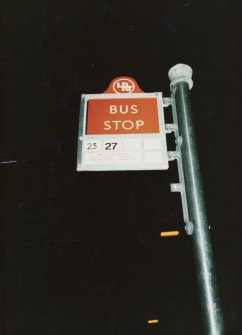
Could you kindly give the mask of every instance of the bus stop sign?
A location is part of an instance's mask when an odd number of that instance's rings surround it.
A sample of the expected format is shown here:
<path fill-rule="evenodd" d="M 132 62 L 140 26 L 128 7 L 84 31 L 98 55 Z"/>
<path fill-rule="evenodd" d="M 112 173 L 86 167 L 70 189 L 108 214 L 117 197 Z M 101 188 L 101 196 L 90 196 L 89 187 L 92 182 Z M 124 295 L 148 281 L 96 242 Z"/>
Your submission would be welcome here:
<path fill-rule="evenodd" d="M 134 79 L 127 77 L 121 77 L 113 80 L 106 91 L 102 94 L 90 94 L 82 95 L 81 102 L 78 143 L 77 171 L 96 171 L 129 170 L 159 170 L 168 169 L 168 161 L 165 130 L 163 106 L 162 93 L 144 93 L 139 87 L 137 83 Z"/>

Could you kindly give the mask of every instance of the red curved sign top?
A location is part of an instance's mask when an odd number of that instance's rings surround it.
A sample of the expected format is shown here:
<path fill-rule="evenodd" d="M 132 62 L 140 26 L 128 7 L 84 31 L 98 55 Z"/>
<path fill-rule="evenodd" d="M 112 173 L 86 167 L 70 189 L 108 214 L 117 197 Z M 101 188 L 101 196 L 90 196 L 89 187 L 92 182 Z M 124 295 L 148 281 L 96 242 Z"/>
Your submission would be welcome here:
<path fill-rule="evenodd" d="M 108 93 L 125 94 L 132 93 L 143 93 L 145 92 L 141 90 L 137 82 L 133 78 L 129 77 L 119 77 L 114 79 L 113 79 L 110 84 L 106 91 L 104 92 L 105 94 Z"/>

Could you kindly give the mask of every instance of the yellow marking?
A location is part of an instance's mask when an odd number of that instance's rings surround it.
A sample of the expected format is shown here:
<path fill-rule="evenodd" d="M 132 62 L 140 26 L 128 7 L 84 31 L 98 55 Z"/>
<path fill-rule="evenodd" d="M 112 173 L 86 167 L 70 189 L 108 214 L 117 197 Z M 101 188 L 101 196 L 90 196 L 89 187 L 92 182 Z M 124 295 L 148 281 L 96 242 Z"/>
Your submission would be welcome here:
<path fill-rule="evenodd" d="M 155 324 L 159 322 L 159 320 L 157 319 L 153 319 L 155 320 L 148 320 L 148 324 Z"/>
<path fill-rule="evenodd" d="M 178 236 L 180 234 L 179 231 L 168 231 L 164 232 L 162 232 L 161 231 L 160 236 L 163 237 Z"/>

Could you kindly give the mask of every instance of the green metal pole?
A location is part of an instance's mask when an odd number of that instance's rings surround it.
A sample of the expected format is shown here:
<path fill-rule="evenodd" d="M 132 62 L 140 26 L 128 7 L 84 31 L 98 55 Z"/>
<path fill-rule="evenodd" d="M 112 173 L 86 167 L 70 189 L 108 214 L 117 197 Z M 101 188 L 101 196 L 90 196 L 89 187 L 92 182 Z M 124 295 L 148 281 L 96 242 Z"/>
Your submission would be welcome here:
<path fill-rule="evenodd" d="M 192 79 L 192 70 L 188 65 L 178 64 L 171 68 L 168 74 L 171 81 L 171 92 L 176 104 L 178 127 L 180 135 L 182 139 L 181 151 L 183 163 L 184 175 L 188 206 L 189 216 L 190 221 L 194 224 L 194 230 L 192 235 L 194 248 L 198 279 L 199 283 L 203 314 L 206 328 L 208 335 L 224 335 L 222 315 L 216 281 L 216 275 L 214 267 L 213 256 L 206 210 L 199 163 L 198 154 L 193 124 L 189 93 L 189 89 L 191 89 L 193 84 Z"/>

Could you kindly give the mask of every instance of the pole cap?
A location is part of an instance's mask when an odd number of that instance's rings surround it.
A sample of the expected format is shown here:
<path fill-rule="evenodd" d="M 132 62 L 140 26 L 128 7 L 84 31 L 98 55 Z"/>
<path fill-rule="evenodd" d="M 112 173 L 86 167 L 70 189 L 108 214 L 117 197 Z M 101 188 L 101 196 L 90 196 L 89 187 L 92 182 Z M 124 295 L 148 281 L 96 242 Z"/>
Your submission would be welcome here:
<path fill-rule="evenodd" d="M 171 88 L 177 84 L 179 82 L 185 81 L 186 82 L 189 84 L 189 88 L 190 90 L 193 86 L 193 82 L 192 77 L 193 71 L 191 67 L 185 64 L 177 64 L 170 69 L 168 73 L 168 76 L 171 82 L 170 86 Z"/>

